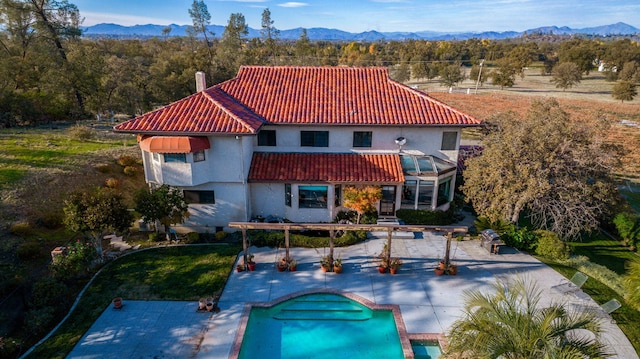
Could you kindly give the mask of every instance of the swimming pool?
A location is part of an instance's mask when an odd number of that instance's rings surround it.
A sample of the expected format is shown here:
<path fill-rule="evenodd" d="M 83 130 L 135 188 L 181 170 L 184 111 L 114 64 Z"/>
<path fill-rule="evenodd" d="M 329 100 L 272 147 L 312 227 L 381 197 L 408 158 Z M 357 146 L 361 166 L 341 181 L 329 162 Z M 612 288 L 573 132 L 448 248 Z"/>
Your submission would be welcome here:
<path fill-rule="evenodd" d="M 390 358 L 412 358 L 413 354 L 401 317 L 398 324 L 399 310 L 393 306 L 377 306 L 372 303 L 363 304 L 364 300 L 355 300 L 342 294 L 330 293 L 313 293 L 293 297 L 273 305 L 259 306 L 259 302 L 251 306 L 244 328 L 239 329 L 236 343 L 240 342 L 236 358 L 261 358 L 265 357 L 285 359 L 296 358 Z"/>

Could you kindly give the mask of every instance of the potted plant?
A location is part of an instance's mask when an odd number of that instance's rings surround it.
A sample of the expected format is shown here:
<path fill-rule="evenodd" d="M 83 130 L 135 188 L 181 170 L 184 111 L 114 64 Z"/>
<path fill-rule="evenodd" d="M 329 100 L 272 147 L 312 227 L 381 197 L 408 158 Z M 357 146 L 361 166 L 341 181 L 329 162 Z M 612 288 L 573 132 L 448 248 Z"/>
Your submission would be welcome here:
<path fill-rule="evenodd" d="M 254 259 L 254 255 L 252 254 L 248 254 L 247 257 L 247 267 L 249 271 L 254 271 L 256 268 L 256 262 L 252 259 Z"/>
<path fill-rule="evenodd" d="M 389 264 L 386 259 L 380 259 L 378 262 L 378 267 L 379 273 L 383 274 L 386 273 L 389 267 Z"/>
<path fill-rule="evenodd" d="M 396 274 L 398 270 L 403 263 L 403 262 L 400 258 L 396 257 L 395 257 L 393 258 L 392 258 L 389 264 L 389 269 L 391 274 Z"/>
<path fill-rule="evenodd" d="M 343 268 L 342 265 L 342 261 L 340 257 L 338 257 L 334 262 L 333 267 L 333 271 L 338 274 L 342 273 Z"/>
<path fill-rule="evenodd" d="M 458 266 L 453 264 L 449 264 L 446 269 L 446 273 L 450 275 L 456 275 L 458 270 Z"/>
<path fill-rule="evenodd" d="M 291 259 L 289 263 L 288 268 L 290 272 L 295 272 L 297 269 L 297 261 L 295 259 Z"/>
<path fill-rule="evenodd" d="M 434 270 L 436 275 L 440 276 L 444 274 L 445 273 L 445 269 L 440 267 L 439 265 L 437 268 L 436 266 Z"/>
<path fill-rule="evenodd" d="M 321 258 L 321 270 L 324 272 L 328 272 L 330 271 L 332 267 L 331 259 L 328 255 Z"/>
<path fill-rule="evenodd" d="M 241 272 L 245 270 L 245 266 L 244 263 L 239 263 L 236 267 L 237 272 Z"/>
<path fill-rule="evenodd" d="M 277 270 L 280 272 L 282 272 L 286 270 L 288 268 L 289 264 L 286 258 L 282 258 L 278 263 L 276 263 Z"/>
<path fill-rule="evenodd" d="M 121 297 L 117 297 L 112 300 L 113 304 L 113 308 L 116 309 L 121 309 L 123 305 Z"/>

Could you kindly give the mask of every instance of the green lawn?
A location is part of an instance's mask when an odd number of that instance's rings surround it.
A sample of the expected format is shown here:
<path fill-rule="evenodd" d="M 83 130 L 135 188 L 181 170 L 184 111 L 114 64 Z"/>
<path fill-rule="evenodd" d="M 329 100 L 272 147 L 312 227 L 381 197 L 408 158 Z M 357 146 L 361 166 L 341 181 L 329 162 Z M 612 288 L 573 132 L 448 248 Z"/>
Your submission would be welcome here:
<path fill-rule="evenodd" d="M 631 251 L 626 247 L 622 246 L 620 242 L 610 238 L 601 233 L 597 233 L 578 242 L 570 242 L 574 254 L 587 256 L 590 261 L 604 266 L 621 275 L 626 271 L 625 266 L 627 261 L 632 260 L 640 260 L 637 254 Z"/>
<path fill-rule="evenodd" d="M 151 249 L 124 256 L 106 266 L 95 279 L 68 320 L 63 324 L 55 334 L 30 354 L 28 358 L 64 358 L 94 322 L 111 303 L 112 298 L 120 296 L 127 300 L 193 300 L 221 293 L 237 255 L 241 249 L 239 245 L 194 245 Z"/>
<path fill-rule="evenodd" d="M 80 156 L 84 156 L 94 151 L 119 147 L 134 144 L 136 139 L 129 139 L 124 142 L 122 138 L 117 138 L 83 141 L 71 139 L 66 130 L 24 129 L 26 130 L 0 130 L 0 183 L 4 186 L 10 186 L 16 183 L 26 175 L 32 168 L 66 168 L 73 164 L 75 159 Z"/>
<path fill-rule="evenodd" d="M 622 307 L 612 313 L 612 317 L 620 328 L 625 334 L 635 348 L 636 352 L 640 352 L 640 326 L 637 324 L 640 323 L 640 312 L 626 304 L 625 300 L 606 285 L 590 277 L 581 289 L 594 299 L 597 303 L 601 305 L 614 298 L 623 303 Z M 560 265 L 550 261 L 545 261 L 552 268 L 566 277 L 569 278 L 575 274 L 576 270 L 572 268 Z"/>

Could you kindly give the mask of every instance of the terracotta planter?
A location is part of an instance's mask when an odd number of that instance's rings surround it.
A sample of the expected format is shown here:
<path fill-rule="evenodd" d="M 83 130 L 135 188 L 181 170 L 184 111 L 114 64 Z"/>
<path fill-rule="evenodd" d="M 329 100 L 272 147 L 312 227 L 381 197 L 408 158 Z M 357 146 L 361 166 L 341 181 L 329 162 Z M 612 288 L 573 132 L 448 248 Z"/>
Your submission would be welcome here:
<path fill-rule="evenodd" d="M 458 267 L 455 265 L 450 265 L 448 269 L 447 268 L 447 273 L 451 275 L 456 275 L 458 271 Z"/>
<path fill-rule="evenodd" d="M 243 265 L 237 265 L 236 270 L 238 271 L 236 272 L 241 272 L 245 270 L 243 269 L 245 269 Z"/>
<path fill-rule="evenodd" d="M 439 276 L 443 275 L 445 273 L 445 269 L 444 268 L 436 267 L 435 270 L 435 274 Z"/>
<path fill-rule="evenodd" d="M 446 265 L 444 261 L 440 261 L 438 265 L 438 269 L 439 268 L 443 270 L 447 269 L 446 268 Z"/>
<path fill-rule="evenodd" d="M 122 298 L 118 297 L 117 297 L 112 300 L 114 310 L 115 309 L 121 309 L 123 305 L 122 300 Z"/>
<path fill-rule="evenodd" d="M 198 310 L 200 311 L 205 310 L 206 306 L 206 301 L 202 299 L 202 300 L 199 301 L 198 306 Z"/>
<path fill-rule="evenodd" d="M 383 266 L 380 266 L 378 267 L 379 273 L 383 274 L 387 272 L 387 268 Z"/>
<path fill-rule="evenodd" d="M 247 267 L 249 271 L 255 271 L 256 267 L 256 263 L 254 262 L 249 262 L 248 264 L 247 262 Z"/>
<path fill-rule="evenodd" d="M 329 270 L 329 268 L 327 266 L 321 265 L 321 268 L 322 272 L 328 272 Z"/>
<path fill-rule="evenodd" d="M 391 274 L 397 274 L 398 270 L 398 268 L 390 267 L 389 269 Z"/>
<path fill-rule="evenodd" d="M 289 266 L 289 271 L 291 272 L 295 272 L 297 270 L 297 266 Z"/>
<path fill-rule="evenodd" d="M 343 268 L 342 268 L 341 264 L 340 266 L 334 266 L 333 271 L 338 274 L 342 273 Z"/>
<path fill-rule="evenodd" d="M 287 266 L 284 264 L 278 264 L 277 266 L 277 270 L 280 272 L 282 272 L 286 270 Z"/>

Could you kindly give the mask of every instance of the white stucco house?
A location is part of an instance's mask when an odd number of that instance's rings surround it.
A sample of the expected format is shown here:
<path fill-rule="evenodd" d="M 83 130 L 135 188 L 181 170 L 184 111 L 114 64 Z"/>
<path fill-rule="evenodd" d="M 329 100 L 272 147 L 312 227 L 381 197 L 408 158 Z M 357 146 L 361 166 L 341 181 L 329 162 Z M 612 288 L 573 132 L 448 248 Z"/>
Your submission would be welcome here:
<path fill-rule="evenodd" d="M 348 185 L 381 185 L 383 197 L 378 206 L 379 215 L 393 217 L 397 209 L 447 209 L 453 196 L 461 128 L 480 125 L 480 121 L 449 106 L 417 90 L 390 79 L 386 68 L 313 67 L 269 67 L 247 66 L 241 68 L 235 78 L 208 88 L 199 73 L 197 93 L 115 126 L 114 131 L 137 134 L 144 163 L 145 177 L 150 186 L 165 184 L 181 188 L 190 204 L 190 217 L 182 228 L 201 232 L 225 229 L 230 221 L 248 221 L 257 217 L 275 216 L 297 222 L 330 222 L 341 209 L 341 190 Z"/>

